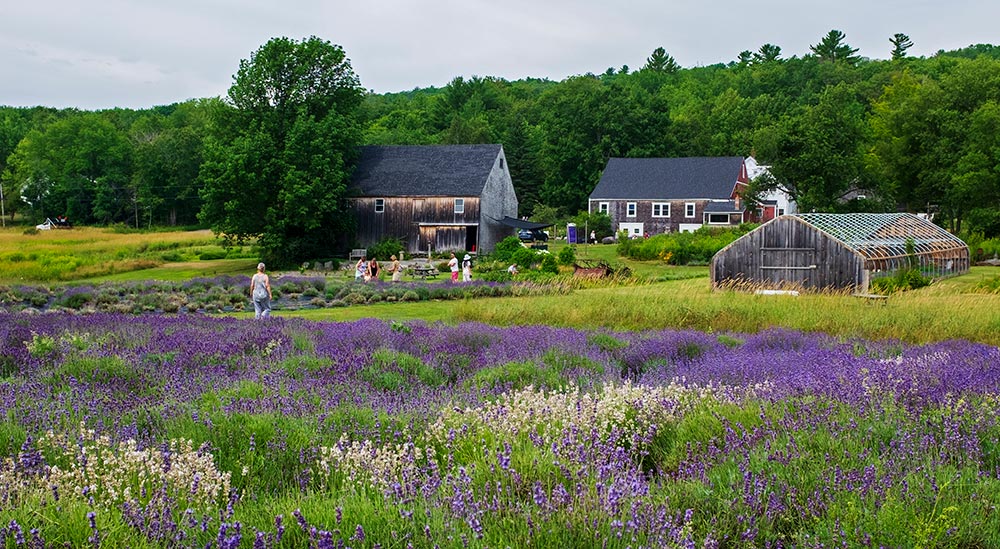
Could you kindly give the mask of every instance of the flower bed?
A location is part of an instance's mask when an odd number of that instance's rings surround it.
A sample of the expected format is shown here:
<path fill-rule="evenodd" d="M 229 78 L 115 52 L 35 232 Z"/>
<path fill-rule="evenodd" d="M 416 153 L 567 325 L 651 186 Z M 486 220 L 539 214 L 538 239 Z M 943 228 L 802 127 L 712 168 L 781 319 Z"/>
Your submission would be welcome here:
<path fill-rule="evenodd" d="M 489 546 L 736 547 L 907 546 L 996 546 L 1000 539 L 1000 521 L 993 507 L 1000 496 L 1000 348 L 955 341 L 925 346 L 859 341 L 777 330 L 751 335 L 690 332 L 593 332 L 537 326 L 501 328 L 475 324 L 451 326 L 365 320 L 352 323 L 320 323 L 278 318 L 266 323 L 204 316 L 0 315 L 0 544 L 181 547 Z"/>

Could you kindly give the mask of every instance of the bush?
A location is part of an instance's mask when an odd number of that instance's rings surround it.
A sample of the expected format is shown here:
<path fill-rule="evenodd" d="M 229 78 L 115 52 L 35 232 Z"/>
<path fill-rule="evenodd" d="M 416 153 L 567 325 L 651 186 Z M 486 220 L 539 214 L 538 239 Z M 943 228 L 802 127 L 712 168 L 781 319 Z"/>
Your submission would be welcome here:
<path fill-rule="evenodd" d="M 515 236 L 509 236 L 497 244 L 491 257 L 496 261 L 503 263 L 506 262 L 510 262 L 515 252 L 519 250 L 524 249 L 519 239 Z"/>
<path fill-rule="evenodd" d="M 510 258 L 511 262 L 516 263 L 525 271 L 538 261 L 538 254 L 536 251 L 519 245 L 519 249 L 514 252 Z"/>
<path fill-rule="evenodd" d="M 558 264 L 568 266 L 575 264 L 575 248 L 568 245 L 559 251 L 558 258 Z"/>
<path fill-rule="evenodd" d="M 544 254 L 541 264 L 541 271 L 549 273 L 558 273 L 559 271 L 558 264 L 556 259 L 553 255 L 549 254 Z"/>
<path fill-rule="evenodd" d="M 374 258 L 380 261 L 388 260 L 392 255 L 396 255 L 406 248 L 404 244 L 399 238 L 391 237 L 382 239 L 382 240 L 367 249 L 367 256 L 369 259 Z"/>

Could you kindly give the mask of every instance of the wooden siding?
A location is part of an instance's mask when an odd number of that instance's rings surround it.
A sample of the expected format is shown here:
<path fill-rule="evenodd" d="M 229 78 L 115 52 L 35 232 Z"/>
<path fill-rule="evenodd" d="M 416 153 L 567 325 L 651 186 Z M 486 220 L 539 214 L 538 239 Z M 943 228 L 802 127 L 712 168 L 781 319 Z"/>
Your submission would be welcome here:
<path fill-rule="evenodd" d="M 364 197 L 353 199 L 357 220 L 358 245 L 365 247 L 371 246 L 388 237 L 396 237 L 403 241 L 409 253 L 426 252 L 430 244 L 434 250 L 453 250 L 466 249 L 468 228 L 472 227 L 473 234 L 478 231 L 480 198 L 476 197 L 389 197 L 383 198 L 385 204 L 384 211 L 380 213 L 375 212 L 376 197 Z M 455 213 L 455 198 L 464 198 L 464 213 Z M 427 230 L 429 226 L 448 228 L 439 232 Z"/>
<path fill-rule="evenodd" d="M 867 291 L 869 282 L 864 258 L 837 240 L 798 219 L 789 217 L 776 219 L 743 236 L 716 254 L 712 261 L 710 269 L 713 287 L 733 283 L 747 283 L 754 287 L 767 288 L 847 289 L 855 291 Z"/>
<path fill-rule="evenodd" d="M 612 222 L 612 230 L 617 232 L 619 223 L 643 223 L 643 230 L 651 235 L 678 232 L 682 224 L 705 224 L 705 207 L 711 202 L 707 200 L 612 200 L 592 199 L 589 204 L 591 213 L 598 213 L 601 203 L 607 202 L 609 206 L 608 214 Z M 653 217 L 653 203 L 665 203 L 670 204 L 670 217 Z M 685 217 L 685 207 L 686 203 L 695 203 L 695 217 Z M 636 202 L 636 217 L 627 217 L 627 204 Z M 742 222 L 742 216 L 738 214 L 730 214 L 730 224 L 737 225 Z"/>

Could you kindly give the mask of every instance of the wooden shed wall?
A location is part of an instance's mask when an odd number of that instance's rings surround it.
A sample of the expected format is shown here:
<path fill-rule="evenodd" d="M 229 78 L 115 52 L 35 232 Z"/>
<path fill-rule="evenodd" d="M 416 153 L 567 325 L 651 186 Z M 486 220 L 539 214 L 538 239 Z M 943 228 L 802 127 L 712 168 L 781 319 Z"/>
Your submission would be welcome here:
<path fill-rule="evenodd" d="M 377 243 L 384 238 L 395 237 L 404 241 L 407 251 L 411 253 L 422 251 L 426 252 L 429 244 L 435 249 L 466 249 L 467 243 L 466 237 L 469 226 L 475 233 L 480 217 L 480 201 L 478 197 L 386 197 L 384 212 L 375 213 L 375 198 L 364 197 L 354 199 L 357 222 L 357 237 L 359 245 L 367 247 Z M 464 198 L 464 213 L 455 213 L 455 198 Z M 444 225 L 448 230 L 428 230 L 428 225 Z"/>
<path fill-rule="evenodd" d="M 771 221 L 743 236 L 716 254 L 711 263 L 712 286 L 735 282 L 744 282 L 763 287 L 779 288 L 788 286 L 816 289 L 850 289 L 856 291 L 867 291 L 869 282 L 865 268 L 864 258 L 835 239 L 796 218 L 782 217 Z"/>

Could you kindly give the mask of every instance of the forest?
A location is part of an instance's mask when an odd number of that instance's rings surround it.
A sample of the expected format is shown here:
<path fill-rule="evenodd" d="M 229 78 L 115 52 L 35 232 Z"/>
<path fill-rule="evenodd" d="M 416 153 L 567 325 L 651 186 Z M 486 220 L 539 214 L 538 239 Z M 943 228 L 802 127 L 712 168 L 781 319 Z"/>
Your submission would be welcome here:
<path fill-rule="evenodd" d="M 344 95 L 351 108 L 352 130 L 331 123 L 308 131 L 353 133 L 349 139 L 328 139 L 329 146 L 360 144 L 439 144 L 502 143 L 520 204 L 520 215 L 551 222 L 580 212 L 610 157 L 752 156 L 771 168 L 772 178 L 754 183 L 753 191 L 776 185 L 788 190 L 803 211 L 902 211 L 934 213 L 936 221 L 956 233 L 1000 234 L 1000 47 L 982 44 L 921 58 L 906 55 L 912 42 L 902 33 L 887 38 L 885 60 L 861 58 L 839 30 L 819 38 L 808 55 L 784 57 L 779 46 L 764 44 L 756 52 L 742 51 L 730 62 L 684 69 L 661 47 L 653 51 L 641 68 L 608 68 L 604 73 L 575 75 L 559 81 L 528 78 L 512 81 L 487 76 L 457 77 L 445 86 L 379 94 L 364 90 L 342 54 L 335 68 L 360 98 Z M 253 88 L 234 85 L 228 97 L 198 99 L 145 109 L 80 110 L 39 107 L 0 107 L 0 168 L 4 219 L 38 220 L 64 215 L 77 224 L 122 225 L 134 227 L 207 225 L 203 211 L 222 208 L 220 194 L 204 187 L 227 171 L 222 158 L 234 155 L 233 134 L 241 126 L 222 114 L 239 108 Z M 240 74 L 253 78 L 252 62 L 240 64 Z M 350 168 L 350 153 L 336 159 Z M 310 194 L 302 191 L 297 200 L 308 201 Z M 297 45 L 285 40 L 285 52 Z"/>

